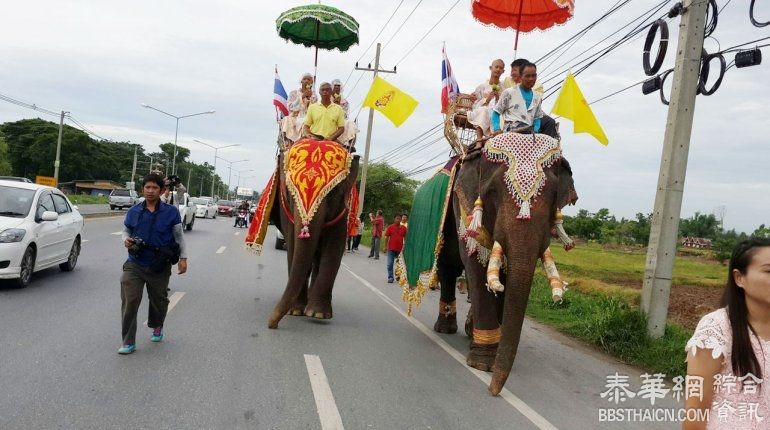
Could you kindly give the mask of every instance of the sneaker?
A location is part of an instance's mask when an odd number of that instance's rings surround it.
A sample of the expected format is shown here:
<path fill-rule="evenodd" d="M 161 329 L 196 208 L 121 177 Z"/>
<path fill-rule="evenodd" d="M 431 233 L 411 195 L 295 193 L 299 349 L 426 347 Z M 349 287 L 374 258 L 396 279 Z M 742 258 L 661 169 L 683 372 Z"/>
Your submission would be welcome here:
<path fill-rule="evenodd" d="M 134 352 L 136 348 L 134 344 L 128 344 L 130 345 L 125 345 L 121 346 L 118 350 L 118 354 L 125 355 L 130 354 Z"/>
<path fill-rule="evenodd" d="M 394 279 L 393 278 L 389 278 L 387 282 L 390 283 L 394 283 Z"/>
<path fill-rule="evenodd" d="M 162 327 L 158 327 L 153 329 L 152 335 L 150 340 L 153 342 L 160 342 L 163 338 Z"/>

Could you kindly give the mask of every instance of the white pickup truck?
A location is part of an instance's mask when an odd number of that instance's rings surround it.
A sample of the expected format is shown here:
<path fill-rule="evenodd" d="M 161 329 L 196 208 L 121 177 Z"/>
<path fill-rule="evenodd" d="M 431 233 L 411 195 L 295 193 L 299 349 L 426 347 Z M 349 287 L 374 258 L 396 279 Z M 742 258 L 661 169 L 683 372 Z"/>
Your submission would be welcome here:
<path fill-rule="evenodd" d="M 184 204 L 178 205 L 183 226 L 186 231 L 191 231 L 195 222 L 196 217 L 195 217 L 197 208 L 195 204 L 191 199 L 188 193 L 184 193 Z"/>
<path fill-rule="evenodd" d="M 136 191 L 127 189 L 115 189 L 110 193 L 109 200 L 109 205 L 111 210 L 127 208 L 129 208 L 133 206 L 138 198 Z"/>

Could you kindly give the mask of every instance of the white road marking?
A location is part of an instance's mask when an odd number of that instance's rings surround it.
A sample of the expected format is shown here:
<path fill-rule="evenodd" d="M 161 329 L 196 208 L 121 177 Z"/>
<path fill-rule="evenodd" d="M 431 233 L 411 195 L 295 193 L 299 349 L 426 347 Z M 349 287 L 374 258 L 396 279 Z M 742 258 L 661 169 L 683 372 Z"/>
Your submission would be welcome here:
<path fill-rule="evenodd" d="M 236 236 L 240 235 L 240 232 L 235 232 L 234 235 Z"/>
<path fill-rule="evenodd" d="M 82 243 L 86 243 L 90 241 L 91 240 L 85 239 L 84 239 L 80 242 Z"/>
<path fill-rule="evenodd" d="M 226 247 L 227 246 L 221 246 L 216 252 L 217 254 L 221 254 L 225 251 Z"/>
<path fill-rule="evenodd" d="M 462 354 L 414 317 L 409 316 L 386 295 L 366 280 L 351 270 L 344 262 L 342 266 L 352 275 L 373 292 L 381 299 L 440 347 L 459 363 L 473 374 L 488 386 L 491 381 L 491 376 L 487 373 L 471 367 L 466 364 L 466 359 Z M 500 392 L 500 396 L 504 399 L 541 430 L 557 430 L 557 428 L 518 397 L 505 388 Z"/>
<path fill-rule="evenodd" d="M 111 235 L 121 235 L 122 233 L 122 231 L 119 231 L 111 233 Z"/>
<path fill-rule="evenodd" d="M 184 292 L 174 292 L 169 299 L 169 303 L 167 311 L 167 315 L 168 315 L 186 293 Z M 148 322 L 147 319 L 144 323 L 144 326 L 147 326 Z"/>
<path fill-rule="evenodd" d="M 305 354 L 304 357 L 316 404 L 317 411 L 319 416 L 322 430 L 345 430 L 340 415 L 319 356 Z"/>

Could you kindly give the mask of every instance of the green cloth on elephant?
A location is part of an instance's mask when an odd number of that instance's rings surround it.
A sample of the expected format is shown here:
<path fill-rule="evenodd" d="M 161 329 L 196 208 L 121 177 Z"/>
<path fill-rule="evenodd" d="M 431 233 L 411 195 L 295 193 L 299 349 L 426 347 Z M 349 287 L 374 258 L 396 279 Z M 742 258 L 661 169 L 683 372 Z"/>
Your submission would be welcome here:
<path fill-rule="evenodd" d="M 410 287 L 415 287 L 418 283 L 422 274 L 434 269 L 441 239 L 443 223 L 448 205 L 449 188 L 454 171 L 454 163 L 450 162 L 446 168 L 442 169 L 427 181 L 416 191 L 410 215 L 410 229 L 408 230 L 402 255 L 407 274 L 407 281 Z"/>

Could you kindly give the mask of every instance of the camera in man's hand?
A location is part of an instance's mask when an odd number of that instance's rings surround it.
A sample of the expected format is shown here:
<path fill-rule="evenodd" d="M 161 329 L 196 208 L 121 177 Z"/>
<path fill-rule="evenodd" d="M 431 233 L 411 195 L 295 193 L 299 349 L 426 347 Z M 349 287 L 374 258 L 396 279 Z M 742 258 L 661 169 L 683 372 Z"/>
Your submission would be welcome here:
<path fill-rule="evenodd" d="M 134 256 L 138 256 L 143 250 L 148 248 L 150 246 L 143 240 L 137 236 L 133 236 L 130 238 L 131 244 L 128 248 L 128 252 Z"/>

